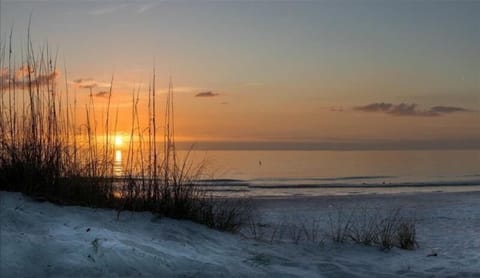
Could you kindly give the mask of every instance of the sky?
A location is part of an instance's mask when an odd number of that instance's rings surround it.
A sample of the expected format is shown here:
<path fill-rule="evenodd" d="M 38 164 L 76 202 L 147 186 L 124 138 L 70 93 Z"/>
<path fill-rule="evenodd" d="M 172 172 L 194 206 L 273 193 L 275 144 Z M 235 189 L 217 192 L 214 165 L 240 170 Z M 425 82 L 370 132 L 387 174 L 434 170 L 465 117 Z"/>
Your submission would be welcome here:
<path fill-rule="evenodd" d="M 174 88 L 176 132 L 178 141 L 205 142 L 212 148 L 384 149 L 389 148 L 413 149 L 432 148 L 480 148 L 480 1 L 188 1 L 102 1 L 44 0 L 33 1 L 3 0 L 1 4 L 1 40 L 5 41 L 11 29 L 18 54 L 24 48 L 30 15 L 32 44 L 58 50 L 59 80 L 67 81 L 72 90 L 86 103 L 89 90 L 85 88 L 91 85 L 101 108 L 113 76 L 113 102 L 120 115 L 119 129 L 129 133 L 132 91 L 140 89 L 140 105 L 145 105 L 154 64 L 156 72 L 156 85 L 162 102 L 171 76 Z"/>

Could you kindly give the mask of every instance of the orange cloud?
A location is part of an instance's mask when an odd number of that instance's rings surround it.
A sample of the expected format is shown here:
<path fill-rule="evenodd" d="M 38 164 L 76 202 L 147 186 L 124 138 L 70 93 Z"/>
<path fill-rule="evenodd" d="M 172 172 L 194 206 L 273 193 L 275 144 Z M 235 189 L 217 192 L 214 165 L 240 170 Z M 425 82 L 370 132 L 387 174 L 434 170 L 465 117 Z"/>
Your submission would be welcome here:
<path fill-rule="evenodd" d="M 108 88 L 112 85 L 110 83 L 102 82 L 96 80 L 92 78 L 78 78 L 80 79 L 73 80 L 71 83 L 76 86 L 80 88 L 92 89 L 96 87 Z"/>
<path fill-rule="evenodd" d="M 35 75 L 34 72 L 27 67 L 22 66 L 20 69 L 15 72 L 15 76 L 11 76 L 8 69 L 2 69 L 0 72 L 0 90 L 6 90 L 10 88 L 23 89 L 21 90 L 27 89 L 31 87 L 35 87 L 44 86 L 49 84 L 59 77 L 60 73 L 56 70 L 49 73 Z M 29 76 L 28 72 L 30 72 L 30 79 L 26 77 Z"/>
<path fill-rule="evenodd" d="M 111 93 L 107 91 L 101 91 L 99 92 L 98 92 L 94 95 L 97 97 L 101 97 L 108 98 L 109 94 Z"/>

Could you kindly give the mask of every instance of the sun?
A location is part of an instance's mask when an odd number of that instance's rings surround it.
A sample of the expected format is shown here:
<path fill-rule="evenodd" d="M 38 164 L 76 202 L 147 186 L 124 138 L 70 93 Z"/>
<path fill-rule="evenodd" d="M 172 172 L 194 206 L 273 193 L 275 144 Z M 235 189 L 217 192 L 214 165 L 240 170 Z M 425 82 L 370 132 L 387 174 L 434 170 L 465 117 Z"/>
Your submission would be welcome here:
<path fill-rule="evenodd" d="M 122 147 L 123 145 L 123 139 L 121 135 L 115 135 L 114 139 L 114 143 L 116 147 Z"/>

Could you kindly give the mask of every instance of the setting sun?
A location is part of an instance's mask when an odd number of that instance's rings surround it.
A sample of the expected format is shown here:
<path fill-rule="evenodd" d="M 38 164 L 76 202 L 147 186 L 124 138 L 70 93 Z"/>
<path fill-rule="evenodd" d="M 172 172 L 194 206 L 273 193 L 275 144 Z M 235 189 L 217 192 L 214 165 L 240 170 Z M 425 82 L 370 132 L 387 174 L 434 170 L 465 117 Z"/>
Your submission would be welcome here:
<path fill-rule="evenodd" d="M 123 139 L 121 135 L 115 135 L 114 139 L 114 143 L 116 147 L 122 147 L 123 145 Z"/>

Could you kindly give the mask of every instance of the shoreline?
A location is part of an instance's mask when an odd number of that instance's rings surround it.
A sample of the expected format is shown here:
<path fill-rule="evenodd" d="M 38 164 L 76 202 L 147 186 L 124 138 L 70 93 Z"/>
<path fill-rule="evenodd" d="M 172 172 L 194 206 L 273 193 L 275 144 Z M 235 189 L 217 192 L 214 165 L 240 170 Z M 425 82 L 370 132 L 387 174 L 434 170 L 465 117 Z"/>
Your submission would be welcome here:
<path fill-rule="evenodd" d="M 441 190 L 433 191 L 414 191 L 406 192 L 384 193 L 385 192 L 377 193 L 366 193 L 348 194 L 340 195 L 342 194 L 320 195 L 306 195 L 302 194 L 290 195 L 277 195 L 251 196 L 241 197 L 238 199 L 245 198 L 250 198 L 255 201 L 264 201 L 275 200 L 286 201 L 297 200 L 316 201 L 320 200 L 349 199 L 358 199 L 381 198 L 404 198 L 413 196 L 418 195 L 416 196 L 450 195 L 448 196 L 457 195 L 467 195 L 469 196 L 477 194 L 480 198 L 480 188 L 477 190 L 455 191 L 445 191 Z"/>
<path fill-rule="evenodd" d="M 231 189 L 219 190 L 213 190 L 213 193 L 221 197 L 234 198 L 249 198 L 254 200 L 259 199 L 304 199 L 313 198 L 350 197 L 355 196 L 359 197 L 366 196 L 396 196 L 420 194 L 438 194 L 445 193 L 452 194 L 475 193 L 480 193 L 480 185 L 476 185 L 474 186 L 436 186 L 432 187 L 424 186 L 417 187 L 413 186 L 409 187 L 403 187 L 381 188 L 377 187 L 373 188 L 315 188 L 310 190 L 290 188 L 282 190 L 278 189 L 272 190 L 267 189 L 263 190 L 259 189 L 253 190 L 247 190 L 237 191 L 232 193 Z M 355 191 L 355 189 L 364 189 L 360 190 Z"/>

